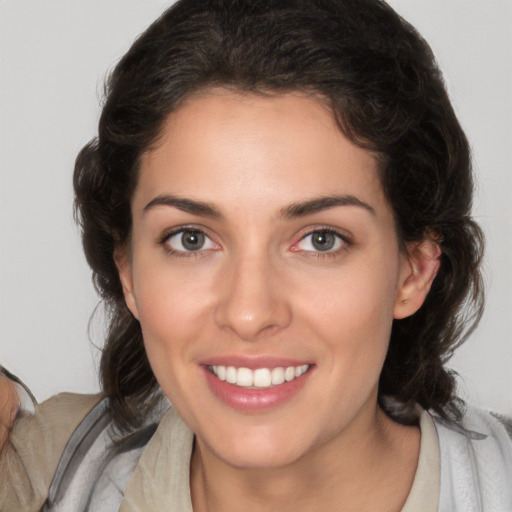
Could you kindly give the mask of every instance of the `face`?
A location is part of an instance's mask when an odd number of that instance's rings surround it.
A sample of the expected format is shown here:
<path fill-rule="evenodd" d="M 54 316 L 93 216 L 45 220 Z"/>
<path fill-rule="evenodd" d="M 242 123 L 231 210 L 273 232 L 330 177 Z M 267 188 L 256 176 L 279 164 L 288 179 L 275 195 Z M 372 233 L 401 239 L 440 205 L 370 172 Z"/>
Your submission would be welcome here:
<path fill-rule="evenodd" d="M 190 99 L 168 118 L 158 145 L 142 157 L 139 180 L 132 203 L 133 229 L 129 254 L 117 258 L 128 306 L 141 323 L 148 358 L 160 386 L 196 435 L 200 448 L 236 467 L 273 467 L 283 465 L 368 428 L 377 411 L 377 386 L 387 349 L 393 317 L 407 316 L 422 302 L 409 297 L 416 271 L 399 249 L 392 212 L 383 193 L 374 156 L 348 141 L 339 131 L 329 111 L 319 100 L 295 94 L 267 97 L 217 90 Z"/>

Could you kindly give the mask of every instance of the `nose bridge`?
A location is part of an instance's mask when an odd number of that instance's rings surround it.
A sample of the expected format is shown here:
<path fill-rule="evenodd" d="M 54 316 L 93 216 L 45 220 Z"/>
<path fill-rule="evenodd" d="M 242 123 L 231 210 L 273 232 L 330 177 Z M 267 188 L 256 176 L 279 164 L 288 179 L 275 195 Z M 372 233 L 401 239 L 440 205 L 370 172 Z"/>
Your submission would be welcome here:
<path fill-rule="evenodd" d="M 232 331 L 240 338 L 247 341 L 255 340 L 265 333 L 284 327 L 290 320 L 291 312 L 285 296 L 279 288 L 279 271 L 269 250 L 256 244 L 251 244 L 235 252 L 226 264 L 220 299 L 216 309 L 216 320 L 219 325 Z"/>

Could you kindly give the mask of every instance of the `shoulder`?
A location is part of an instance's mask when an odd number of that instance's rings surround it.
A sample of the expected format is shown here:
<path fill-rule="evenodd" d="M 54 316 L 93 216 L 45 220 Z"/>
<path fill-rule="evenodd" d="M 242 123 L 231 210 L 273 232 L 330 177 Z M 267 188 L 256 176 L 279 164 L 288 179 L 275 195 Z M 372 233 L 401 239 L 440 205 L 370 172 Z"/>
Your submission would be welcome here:
<path fill-rule="evenodd" d="M 434 416 L 434 420 L 439 440 L 441 478 L 440 511 L 449 510 L 492 510 L 497 511 L 512 510 L 512 419 L 473 407 L 468 408 L 460 424 L 448 423 Z"/>
<path fill-rule="evenodd" d="M 162 394 L 150 412 L 146 415 L 140 425 L 123 432 L 118 430 L 112 418 L 109 399 L 102 399 L 82 420 L 69 439 L 59 462 L 49 489 L 47 501 L 43 510 L 62 511 L 68 512 L 74 510 L 118 510 L 124 495 L 126 487 L 141 456 L 170 405 Z"/>
<path fill-rule="evenodd" d="M 189 482 L 190 478 L 190 463 L 194 442 L 194 434 L 183 421 L 174 408 L 170 407 L 161 421 L 155 433 L 142 453 L 129 482 L 122 500 L 121 510 L 131 511 L 154 510 L 169 510 L 169 506 L 174 510 L 182 512 L 192 512 L 192 507 Z"/>
<path fill-rule="evenodd" d="M 36 406 L 33 414 L 20 414 L 15 422 L 7 444 L 2 452 L 0 460 L 0 479 L 2 483 L 0 491 L 0 510 L 39 510 L 47 497 L 48 489 L 68 440 L 87 414 L 95 407 L 102 398 L 98 395 L 85 395 L 61 393 Z"/>

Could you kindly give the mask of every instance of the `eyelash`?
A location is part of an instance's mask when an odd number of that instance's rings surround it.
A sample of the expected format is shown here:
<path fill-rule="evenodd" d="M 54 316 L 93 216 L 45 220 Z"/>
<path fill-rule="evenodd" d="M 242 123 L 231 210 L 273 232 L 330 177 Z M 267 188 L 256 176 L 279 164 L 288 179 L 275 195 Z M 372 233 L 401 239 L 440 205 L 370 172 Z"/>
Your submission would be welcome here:
<path fill-rule="evenodd" d="M 352 244 L 351 239 L 345 234 L 334 228 L 325 226 L 327 227 L 317 227 L 305 233 L 292 247 L 293 252 L 301 252 L 309 257 L 320 259 L 323 258 L 334 258 L 338 257 L 349 249 Z M 293 249 L 298 244 L 316 233 L 326 233 L 334 235 L 341 243 L 341 247 L 334 250 L 320 251 L 303 251 L 299 249 Z"/>
<path fill-rule="evenodd" d="M 302 235 L 300 239 L 292 245 L 292 252 L 301 253 L 312 258 L 331 258 L 340 256 L 340 254 L 348 250 L 352 243 L 348 236 L 331 227 L 316 227 Z M 211 250 L 211 248 L 204 249 L 200 249 L 196 251 L 178 250 L 172 248 L 169 244 L 169 240 L 173 237 L 181 233 L 192 232 L 204 235 L 210 242 L 217 245 L 205 231 L 204 229 L 196 226 L 181 226 L 163 234 L 158 241 L 159 245 L 162 245 L 166 252 L 171 255 L 179 257 L 198 257 L 203 256 L 206 252 Z M 340 241 L 342 245 L 334 250 L 319 251 L 309 250 L 303 250 L 294 248 L 299 244 L 311 236 L 318 233 L 326 233 L 334 235 Z"/>
<path fill-rule="evenodd" d="M 194 226 L 181 226 L 163 234 L 158 241 L 159 245 L 162 245 L 165 251 L 172 256 L 183 257 L 199 257 L 204 255 L 211 248 L 205 249 L 200 249 L 196 251 L 177 250 L 172 248 L 169 244 L 171 238 L 181 233 L 182 234 L 190 232 L 201 234 L 205 236 L 210 242 L 216 244 L 212 240 L 210 236 L 206 233 L 204 229 Z"/>

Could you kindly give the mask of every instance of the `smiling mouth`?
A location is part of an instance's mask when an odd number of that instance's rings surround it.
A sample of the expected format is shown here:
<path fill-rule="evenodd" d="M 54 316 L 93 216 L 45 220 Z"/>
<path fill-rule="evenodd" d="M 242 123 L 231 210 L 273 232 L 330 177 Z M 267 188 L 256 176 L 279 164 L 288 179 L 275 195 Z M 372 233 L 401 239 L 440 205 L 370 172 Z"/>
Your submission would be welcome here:
<path fill-rule="evenodd" d="M 310 367 L 309 363 L 304 365 L 283 367 L 250 369 L 244 367 L 240 367 L 216 365 L 211 365 L 206 368 L 220 380 L 239 387 L 255 389 L 265 389 L 269 388 L 293 381 L 308 371 Z"/>

